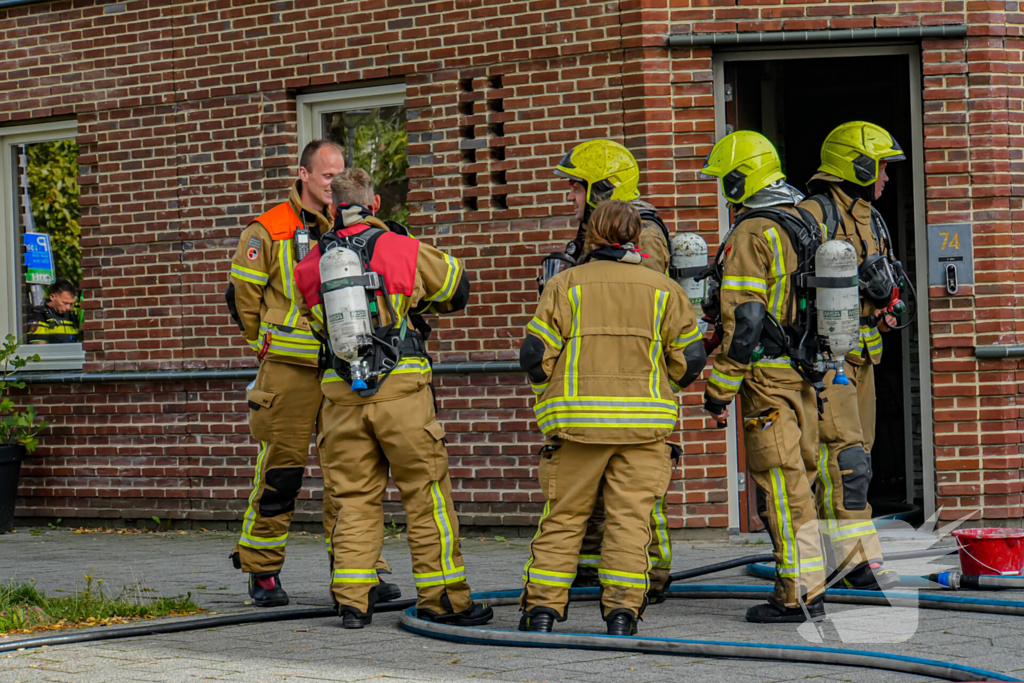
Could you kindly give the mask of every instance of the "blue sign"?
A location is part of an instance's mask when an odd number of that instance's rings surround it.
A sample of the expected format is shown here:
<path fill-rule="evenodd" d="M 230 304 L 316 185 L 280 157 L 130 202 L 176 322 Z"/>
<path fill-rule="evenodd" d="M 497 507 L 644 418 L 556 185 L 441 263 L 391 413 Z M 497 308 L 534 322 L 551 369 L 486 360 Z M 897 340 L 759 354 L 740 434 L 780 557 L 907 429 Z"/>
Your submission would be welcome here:
<path fill-rule="evenodd" d="M 25 269 L 25 279 L 27 283 L 32 284 L 48 285 L 53 283 L 55 279 L 55 269 L 52 249 L 49 235 L 42 233 L 33 233 L 25 232 L 23 238 L 23 242 L 25 249 L 24 261 Z"/>

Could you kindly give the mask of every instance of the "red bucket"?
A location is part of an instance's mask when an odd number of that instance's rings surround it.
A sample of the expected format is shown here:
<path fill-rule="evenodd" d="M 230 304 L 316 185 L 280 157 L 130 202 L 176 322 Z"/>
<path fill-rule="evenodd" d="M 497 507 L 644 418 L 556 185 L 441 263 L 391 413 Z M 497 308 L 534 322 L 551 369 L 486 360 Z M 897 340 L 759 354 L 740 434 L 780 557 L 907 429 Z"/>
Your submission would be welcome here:
<path fill-rule="evenodd" d="M 1024 529 L 995 528 L 956 529 L 951 533 L 957 540 L 960 562 L 963 575 L 1021 575 L 1024 568 Z"/>

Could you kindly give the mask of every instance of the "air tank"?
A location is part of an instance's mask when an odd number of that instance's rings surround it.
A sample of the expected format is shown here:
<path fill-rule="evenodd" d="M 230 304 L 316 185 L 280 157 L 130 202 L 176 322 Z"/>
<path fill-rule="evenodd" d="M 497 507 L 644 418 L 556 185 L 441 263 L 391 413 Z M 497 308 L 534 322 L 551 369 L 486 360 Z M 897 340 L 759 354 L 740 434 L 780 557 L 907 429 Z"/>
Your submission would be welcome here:
<path fill-rule="evenodd" d="M 859 295 L 857 283 L 857 253 L 852 245 L 844 241 L 830 240 L 820 246 L 815 255 L 815 277 L 832 279 L 831 286 L 817 287 L 816 294 L 818 325 L 818 333 L 826 337 L 835 362 L 836 374 L 833 384 L 848 384 L 849 380 L 845 375 L 844 357 L 859 345 Z M 852 284 L 846 286 L 842 285 L 843 280 Z"/>
<path fill-rule="evenodd" d="M 702 269 L 708 266 L 708 249 L 706 241 L 698 234 L 694 232 L 685 232 L 677 235 L 671 240 L 671 266 L 673 270 L 682 270 L 687 276 L 676 276 L 676 281 L 683 288 L 695 310 L 699 310 L 705 298 L 707 289 L 707 278 L 697 282 L 691 274 L 697 268 Z"/>
<path fill-rule="evenodd" d="M 372 347 L 372 331 L 367 290 L 361 286 L 346 286 L 323 293 L 324 315 L 333 353 L 339 358 L 351 364 L 370 354 Z M 322 285 L 327 288 L 334 282 L 343 278 L 353 278 L 363 275 L 361 260 L 356 251 L 340 246 L 332 246 L 321 256 L 319 266 Z"/>

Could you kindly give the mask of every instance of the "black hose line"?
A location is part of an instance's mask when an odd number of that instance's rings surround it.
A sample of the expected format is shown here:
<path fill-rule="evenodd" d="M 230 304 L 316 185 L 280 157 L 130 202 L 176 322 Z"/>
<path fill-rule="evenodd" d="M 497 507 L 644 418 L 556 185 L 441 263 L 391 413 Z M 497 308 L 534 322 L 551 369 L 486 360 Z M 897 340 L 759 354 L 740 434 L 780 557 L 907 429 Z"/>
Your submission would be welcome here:
<path fill-rule="evenodd" d="M 143 625 L 116 629 L 100 629 L 84 632 L 17 640 L 0 644 L 0 653 L 26 649 L 78 643 L 159 635 L 238 625 L 306 619 L 334 617 L 338 614 L 334 608 L 309 608 L 294 610 L 247 612 L 237 614 L 195 619 L 188 619 L 165 623 Z M 381 603 L 375 607 L 375 612 L 386 612 L 399 611 L 415 606 L 416 600 L 409 600 Z"/>

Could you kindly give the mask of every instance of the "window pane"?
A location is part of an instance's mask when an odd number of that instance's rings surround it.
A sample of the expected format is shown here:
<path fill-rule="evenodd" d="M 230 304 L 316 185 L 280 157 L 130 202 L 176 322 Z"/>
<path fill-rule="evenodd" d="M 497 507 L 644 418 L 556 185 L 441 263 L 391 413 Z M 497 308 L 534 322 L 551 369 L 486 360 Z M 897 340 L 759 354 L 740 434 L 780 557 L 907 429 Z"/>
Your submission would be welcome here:
<path fill-rule="evenodd" d="M 16 245 L 20 246 L 17 267 L 18 327 L 20 343 L 72 343 L 81 341 L 82 308 L 78 287 L 81 277 L 81 256 L 79 223 L 78 146 L 74 139 L 16 145 L 12 151 L 13 178 L 17 179 L 13 194 L 17 199 Z"/>
<path fill-rule="evenodd" d="M 381 196 L 382 204 L 378 217 L 406 223 L 409 213 L 407 204 L 408 182 L 407 177 L 408 163 L 406 154 L 407 138 L 405 127 L 406 117 L 405 106 L 396 106 L 336 111 L 322 114 L 322 128 L 324 137 L 345 147 L 346 166 L 362 168 L 371 174 L 377 194 Z"/>

